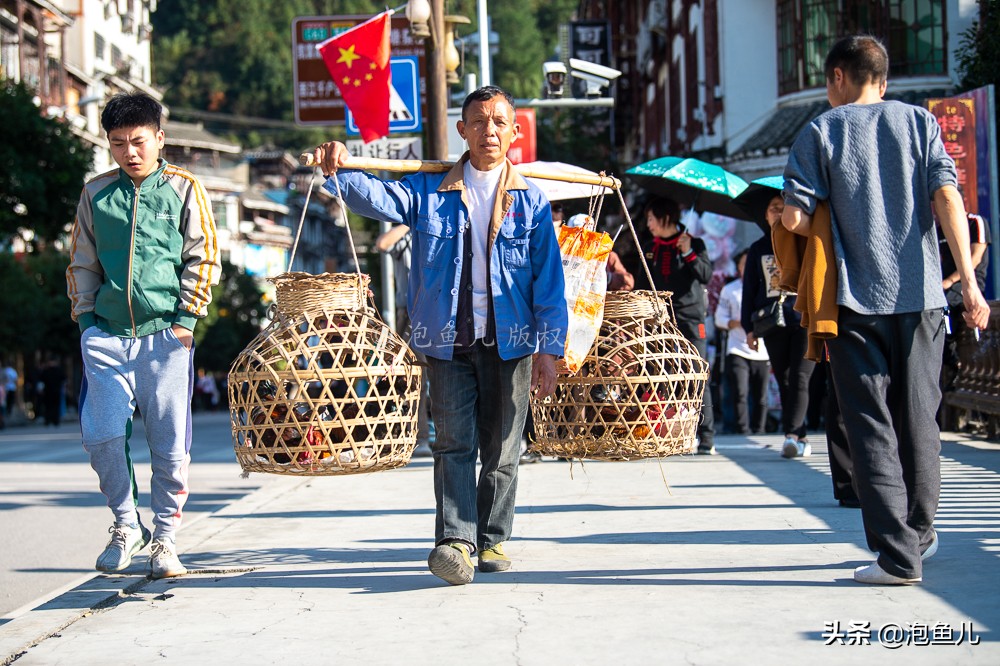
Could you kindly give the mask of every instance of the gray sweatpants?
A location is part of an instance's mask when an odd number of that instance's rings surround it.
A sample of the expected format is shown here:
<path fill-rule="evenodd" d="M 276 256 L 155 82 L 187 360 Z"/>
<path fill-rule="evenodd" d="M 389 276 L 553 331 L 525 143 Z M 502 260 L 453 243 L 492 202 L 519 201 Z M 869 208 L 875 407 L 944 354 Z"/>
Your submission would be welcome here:
<path fill-rule="evenodd" d="M 80 400 L 80 419 L 84 447 L 99 478 L 100 486 L 118 523 L 135 524 L 138 520 L 138 492 L 129 447 L 133 416 L 137 406 L 143 419 L 151 456 L 151 509 L 153 513 L 153 538 L 174 538 L 188 493 L 187 482 L 191 440 L 191 401 L 193 385 L 193 350 L 187 350 L 170 329 L 139 338 L 122 338 L 106 333 L 94 325 L 80 336 L 84 371 Z"/>

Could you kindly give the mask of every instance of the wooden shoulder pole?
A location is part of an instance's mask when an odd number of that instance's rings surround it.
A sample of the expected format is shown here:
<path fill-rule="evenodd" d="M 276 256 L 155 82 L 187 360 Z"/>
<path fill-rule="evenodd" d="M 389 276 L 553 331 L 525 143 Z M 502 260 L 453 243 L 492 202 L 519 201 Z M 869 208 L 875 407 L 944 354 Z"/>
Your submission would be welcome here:
<path fill-rule="evenodd" d="M 446 172 L 454 166 L 455 162 L 428 160 L 403 160 L 350 157 L 341 168 L 371 171 L 384 171 L 408 173 L 419 172 Z M 522 176 L 551 180 L 608 187 L 616 190 L 621 188 L 621 181 L 614 177 L 597 174 L 559 173 L 522 165 L 514 165 Z M 298 159 L 303 166 L 316 166 L 313 153 L 302 153 Z"/>

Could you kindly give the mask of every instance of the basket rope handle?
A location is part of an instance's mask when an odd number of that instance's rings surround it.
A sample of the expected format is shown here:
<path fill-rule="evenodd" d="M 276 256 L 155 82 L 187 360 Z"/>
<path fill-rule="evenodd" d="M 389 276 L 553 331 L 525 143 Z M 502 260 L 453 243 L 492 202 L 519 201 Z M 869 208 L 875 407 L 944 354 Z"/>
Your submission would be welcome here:
<path fill-rule="evenodd" d="M 654 296 L 654 307 L 657 313 L 658 318 L 662 321 L 663 315 L 661 305 L 653 279 L 640 242 L 625 201 L 620 189 L 616 189 L 617 194 L 625 217 L 641 261 L 642 266 L 647 278 L 651 290 Z"/>
<path fill-rule="evenodd" d="M 294 240 L 288 264 L 287 272 L 291 272 L 292 267 L 304 222 L 308 209 L 309 202 L 316 178 L 315 170 L 313 170 L 310 180 L 302 210 L 298 226 Z"/>
<path fill-rule="evenodd" d="M 304 220 L 308 211 L 308 207 L 311 195 L 316 179 L 316 171 L 313 169 L 300 218 L 288 264 L 288 272 L 291 272 L 293 263 L 304 224 Z M 341 211 L 347 231 L 349 243 L 356 272 L 360 275 L 360 266 L 356 252 L 346 207 L 343 200 L 339 182 L 334 178 L 337 190 L 336 199 Z"/>

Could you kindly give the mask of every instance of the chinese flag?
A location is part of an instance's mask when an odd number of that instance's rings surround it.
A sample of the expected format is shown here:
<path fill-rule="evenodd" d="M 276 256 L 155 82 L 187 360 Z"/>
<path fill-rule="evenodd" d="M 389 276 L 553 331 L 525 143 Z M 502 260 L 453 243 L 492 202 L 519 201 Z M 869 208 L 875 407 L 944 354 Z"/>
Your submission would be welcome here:
<path fill-rule="evenodd" d="M 389 11 L 384 13 L 321 43 L 317 47 L 333 80 L 338 87 L 347 106 L 353 114 L 363 140 L 366 144 L 389 134 L 391 72 L 390 67 L 390 28 Z"/>

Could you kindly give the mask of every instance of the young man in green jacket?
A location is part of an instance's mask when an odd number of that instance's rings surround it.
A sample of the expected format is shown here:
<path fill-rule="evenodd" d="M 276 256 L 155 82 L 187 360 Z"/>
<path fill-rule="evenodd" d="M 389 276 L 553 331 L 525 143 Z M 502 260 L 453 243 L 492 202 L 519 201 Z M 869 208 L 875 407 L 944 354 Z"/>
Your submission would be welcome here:
<path fill-rule="evenodd" d="M 165 137 L 160 125 L 162 106 L 145 94 L 120 94 L 109 100 L 100 117 L 118 168 L 91 179 L 83 189 L 72 234 L 71 261 L 66 273 L 73 319 L 79 323 L 84 373 L 79 404 L 83 443 L 115 519 L 108 545 L 95 562 L 98 571 L 119 571 L 129 567 L 132 557 L 152 540 L 150 563 L 154 579 L 187 573 L 176 554 L 175 538 L 188 492 L 187 481 L 191 435 L 191 400 L 193 384 L 193 331 L 197 320 L 205 315 L 220 273 L 219 253 L 210 202 L 200 182 L 189 172 L 159 159 Z M 153 534 L 141 523 L 137 512 L 138 494 L 128 443 L 136 406 L 142 414 L 151 453 Z"/>

